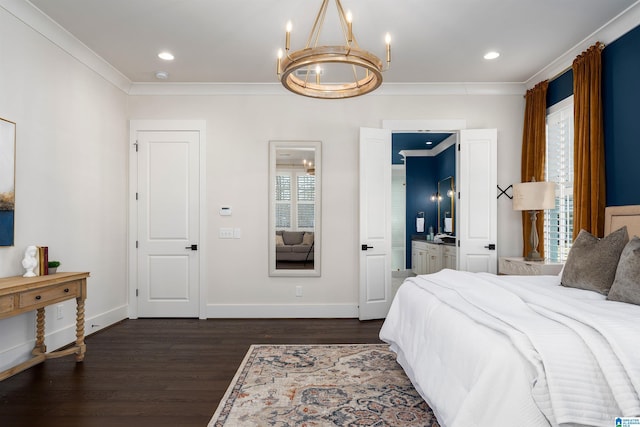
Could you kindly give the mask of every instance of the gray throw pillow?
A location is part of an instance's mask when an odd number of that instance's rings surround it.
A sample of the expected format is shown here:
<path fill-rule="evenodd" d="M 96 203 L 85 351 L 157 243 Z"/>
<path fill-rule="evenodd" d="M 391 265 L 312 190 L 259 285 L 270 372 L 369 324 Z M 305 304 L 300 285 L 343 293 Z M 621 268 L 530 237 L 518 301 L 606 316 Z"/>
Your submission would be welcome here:
<path fill-rule="evenodd" d="M 563 286 L 595 291 L 606 295 L 611 287 L 615 277 L 620 256 L 629 239 L 626 226 L 625 226 L 600 239 L 585 230 L 581 230 L 570 250 L 562 275 L 561 282 Z"/>
<path fill-rule="evenodd" d="M 640 238 L 636 235 L 625 247 L 622 252 L 616 272 L 615 279 L 608 295 L 607 300 L 618 301 L 640 305 Z"/>
<path fill-rule="evenodd" d="M 304 232 L 292 231 L 284 231 L 283 234 L 283 241 L 285 245 L 298 245 L 302 243 L 302 240 Z"/>

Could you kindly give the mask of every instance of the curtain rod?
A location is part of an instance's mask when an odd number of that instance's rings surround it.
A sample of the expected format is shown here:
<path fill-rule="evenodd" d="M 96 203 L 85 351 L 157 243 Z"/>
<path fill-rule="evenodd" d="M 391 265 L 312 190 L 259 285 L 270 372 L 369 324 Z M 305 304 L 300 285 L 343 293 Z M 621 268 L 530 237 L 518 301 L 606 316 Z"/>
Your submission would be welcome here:
<path fill-rule="evenodd" d="M 553 76 L 547 79 L 550 82 L 555 80 L 561 76 L 573 67 L 573 62 L 572 64 L 568 66 Z M 598 45 L 601 51 L 606 47 L 606 44 L 601 42 L 597 42 L 592 46 Z M 586 52 L 589 48 L 586 49 L 586 50 L 581 53 L 577 56 L 575 57 L 577 58 Z M 526 94 L 523 96 L 526 97 Z"/>

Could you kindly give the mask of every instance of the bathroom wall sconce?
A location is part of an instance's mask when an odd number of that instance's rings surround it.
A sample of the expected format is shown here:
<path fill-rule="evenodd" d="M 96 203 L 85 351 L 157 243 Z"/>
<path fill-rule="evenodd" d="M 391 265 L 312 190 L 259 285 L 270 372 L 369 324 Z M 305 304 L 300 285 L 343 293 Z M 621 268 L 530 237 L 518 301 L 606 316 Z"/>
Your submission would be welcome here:
<path fill-rule="evenodd" d="M 430 198 L 431 202 L 432 200 L 433 202 L 442 200 L 442 196 L 438 193 L 440 192 L 435 192 L 437 193 L 432 194 Z"/>

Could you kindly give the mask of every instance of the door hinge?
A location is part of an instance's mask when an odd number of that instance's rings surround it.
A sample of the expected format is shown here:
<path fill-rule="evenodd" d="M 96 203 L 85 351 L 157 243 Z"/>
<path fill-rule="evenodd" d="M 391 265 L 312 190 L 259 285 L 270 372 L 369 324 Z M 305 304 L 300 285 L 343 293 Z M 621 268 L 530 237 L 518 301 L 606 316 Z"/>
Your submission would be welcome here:
<path fill-rule="evenodd" d="M 460 247 L 460 240 L 457 241 L 457 246 Z"/>
<path fill-rule="evenodd" d="M 139 241 L 136 241 L 135 245 L 136 249 L 139 247 Z"/>
<path fill-rule="evenodd" d="M 140 296 L 139 295 L 139 291 L 140 290 L 136 289 L 136 297 Z"/>
<path fill-rule="evenodd" d="M 136 141 L 133 145 L 135 146 L 135 151 L 138 152 L 138 142 L 136 139 Z"/>
<path fill-rule="evenodd" d="M 460 151 L 460 144 L 458 144 L 457 149 L 458 147 L 458 151 Z"/>
<path fill-rule="evenodd" d="M 138 192 L 136 192 L 135 195 L 135 199 L 137 202 L 138 198 Z"/>

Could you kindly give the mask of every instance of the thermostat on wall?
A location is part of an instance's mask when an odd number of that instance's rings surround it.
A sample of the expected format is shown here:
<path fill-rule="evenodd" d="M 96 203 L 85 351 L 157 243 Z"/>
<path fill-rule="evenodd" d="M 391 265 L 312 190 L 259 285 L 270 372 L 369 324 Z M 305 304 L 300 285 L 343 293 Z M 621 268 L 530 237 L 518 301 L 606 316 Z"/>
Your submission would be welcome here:
<path fill-rule="evenodd" d="M 232 213 L 232 207 L 230 206 L 221 206 L 219 210 L 219 214 L 222 216 L 230 216 Z"/>

